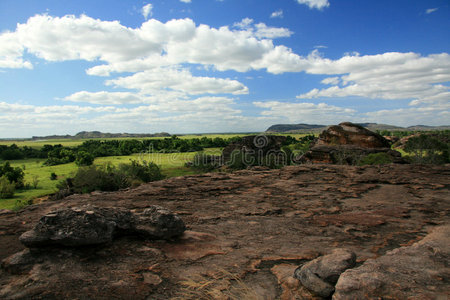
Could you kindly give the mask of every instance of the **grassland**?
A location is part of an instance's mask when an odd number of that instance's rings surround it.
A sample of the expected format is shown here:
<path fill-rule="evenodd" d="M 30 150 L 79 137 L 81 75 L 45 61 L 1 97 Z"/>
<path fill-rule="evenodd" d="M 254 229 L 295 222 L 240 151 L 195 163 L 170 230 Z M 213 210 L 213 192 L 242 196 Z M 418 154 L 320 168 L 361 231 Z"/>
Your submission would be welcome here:
<path fill-rule="evenodd" d="M 16 191 L 14 198 L 8 199 L 0 199 L 0 208 L 9 209 L 13 209 L 26 203 L 30 200 L 39 198 L 51 194 L 57 190 L 56 186 L 59 181 L 71 176 L 75 173 L 78 168 L 75 163 L 71 163 L 53 166 L 43 166 L 44 159 L 29 159 L 27 160 L 20 160 L 10 161 L 12 166 L 24 169 L 25 177 L 25 183 L 32 185 L 29 188 Z M 160 153 L 138 154 L 127 156 L 116 156 L 95 158 L 94 165 L 101 165 L 109 163 L 114 165 L 118 165 L 122 163 L 128 163 L 132 160 L 143 160 L 153 162 L 160 166 L 163 174 L 167 177 L 171 177 L 195 174 L 195 170 L 185 167 L 185 163 L 192 160 L 197 152 L 190 152 L 186 153 Z M 209 154 L 219 155 L 222 151 L 217 148 L 213 148 L 204 150 Z M 37 188 L 32 187 L 34 177 L 38 180 Z M 57 174 L 57 180 L 50 180 L 51 173 Z"/>
<path fill-rule="evenodd" d="M 10 161 L 12 166 L 24 169 L 25 175 L 25 182 L 32 186 L 26 189 L 17 190 L 14 197 L 10 199 L 0 199 L 0 208 L 12 209 L 21 205 L 31 200 L 46 196 L 53 193 L 57 190 L 56 186 L 59 181 L 71 176 L 75 173 L 78 167 L 73 163 L 51 166 L 43 166 L 45 159 L 27 159 L 21 160 Z M 142 160 L 151 161 L 160 166 L 163 174 L 167 177 L 173 177 L 193 174 L 199 172 L 185 166 L 185 163 L 193 159 L 195 152 L 190 152 L 186 153 L 166 153 L 136 154 L 128 156 L 120 156 L 102 157 L 96 158 L 94 164 L 99 165 L 109 163 L 116 165 L 123 163 L 129 163 L 130 160 Z M 20 147 L 28 146 L 38 149 L 47 144 L 53 145 L 57 144 L 61 144 L 66 147 L 74 147 L 79 145 L 89 139 L 51 139 L 47 140 L 0 140 L 0 145 L 8 145 L 15 144 Z M 179 138 L 184 139 L 200 138 L 205 137 L 212 138 L 219 137 L 225 139 L 238 136 L 246 136 L 250 133 L 241 133 L 239 134 L 200 134 L 180 135 Z M 220 155 L 221 150 L 217 148 L 204 150 L 209 154 Z M 110 138 L 110 140 L 131 139 L 161 139 L 161 137 L 151 137 L 147 138 Z M 305 134 L 288 134 L 291 136 L 297 138 L 305 136 Z M 57 180 L 50 180 L 51 173 L 57 174 Z M 33 188 L 33 180 L 38 180 L 37 188 Z M 109 140 L 104 138 L 96 140 Z"/>

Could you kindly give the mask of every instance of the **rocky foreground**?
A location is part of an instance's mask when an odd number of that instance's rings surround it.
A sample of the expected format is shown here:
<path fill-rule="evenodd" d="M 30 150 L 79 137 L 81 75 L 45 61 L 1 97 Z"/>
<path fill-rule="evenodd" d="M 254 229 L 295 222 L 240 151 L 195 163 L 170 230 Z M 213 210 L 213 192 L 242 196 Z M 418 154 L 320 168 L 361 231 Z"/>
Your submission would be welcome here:
<path fill-rule="evenodd" d="M 88 195 L 74 195 L 62 200 L 34 205 L 17 212 L 0 211 L 0 257 L 3 261 L 0 276 L 0 298 L 11 299 L 202 299 L 320 299 L 327 296 L 336 299 L 446 299 L 450 297 L 450 219 L 449 166 L 394 165 L 362 167 L 323 165 L 299 165 L 278 170 L 254 169 L 228 174 L 219 173 L 173 178 L 114 193 L 95 193 Z M 124 228 L 133 233 L 106 238 L 105 242 L 90 238 L 91 244 L 68 242 L 57 244 L 54 237 L 62 234 L 56 230 L 50 236 L 46 226 L 34 227 L 44 214 L 54 219 L 62 209 L 85 218 L 102 211 L 107 234 Z M 160 240 L 153 225 L 152 205 L 161 206 L 177 214 L 184 222 L 186 229 L 183 235 L 174 234 Z M 131 225 L 111 225 L 111 208 L 116 208 L 133 221 Z M 37 234 L 42 231 L 51 242 L 47 243 Z M 21 239 L 30 249 L 26 248 L 18 239 L 25 232 Z M 314 290 L 321 284 L 325 289 Z"/>

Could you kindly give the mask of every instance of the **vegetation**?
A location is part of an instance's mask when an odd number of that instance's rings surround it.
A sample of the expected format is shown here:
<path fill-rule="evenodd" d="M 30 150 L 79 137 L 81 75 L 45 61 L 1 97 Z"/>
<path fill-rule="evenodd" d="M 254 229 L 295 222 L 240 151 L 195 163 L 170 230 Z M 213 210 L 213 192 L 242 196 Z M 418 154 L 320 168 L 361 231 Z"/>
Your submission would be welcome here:
<path fill-rule="evenodd" d="M 24 173 L 22 169 L 18 167 L 15 168 L 11 167 L 10 162 L 6 162 L 2 165 L 0 165 L 0 177 L 5 177 L 9 182 L 14 184 L 16 188 L 20 188 L 24 187 Z"/>
<path fill-rule="evenodd" d="M 14 196 L 15 190 L 15 184 L 9 181 L 9 179 L 5 176 L 1 176 L 0 179 L 0 198 L 4 198 L 6 199 L 11 198 Z"/>
<path fill-rule="evenodd" d="M 60 190 L 57 194 L 57 198 L 69 195 L 75 193 L 88 193 L 94 191 L 114 191 L 143 183 L 159 180 L 164 178 L 159 167 L 155 163 L 145 161 L 141 163 L 134 160 L 129 164 L 121 164 L 117 167 L 111 164 L 107 164 L 100 166 L 91 165 L 91 166 L 79 168 L 73 178 L 68 178 L 60 182 L 58 186 Z"/>
<path fill-rule="evenodd" d="M 368 155 L 364 157 L 359 161 L 359 165 L 378 165 L 389 164 L 393 162 L 393 158 L 389 154 L 382 152 L 378 153 L 373 153 Z"/>
<path fill-rule="evenodd" d="M 409 138 L 404 147 L 404 151 L 410 154 L 410 160 L 415 163 L 434 164 L 442 164 L 450 162 L 449 149 L 450 151 L 450 143 L 441 141 L 440 139 L 432 135 L 423 134 Z"/>

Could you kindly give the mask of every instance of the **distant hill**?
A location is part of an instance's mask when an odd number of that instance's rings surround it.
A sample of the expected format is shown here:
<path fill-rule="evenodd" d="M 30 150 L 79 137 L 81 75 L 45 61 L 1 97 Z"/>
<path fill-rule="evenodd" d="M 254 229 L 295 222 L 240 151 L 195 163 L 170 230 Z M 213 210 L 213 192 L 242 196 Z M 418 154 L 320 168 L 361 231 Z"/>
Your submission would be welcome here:
<path fill-rule="evenodd" d="M 62 135 L 40 136 L 33 136 L 31 140 L 38 140 L 61 139 L 84 139 L 105 138 L 133 138 L 156 137 L 168 137 L 172 136 L 168 133 L 164 132 L 152 134 L 142 134 L 120 133 L 103 133 L 99 131 L 83 131 L 73 135 L 75 136 L 69 135 Z"/>
<path fill-rule="evenodd" d="M 276 124 L 278 125 L 273 125 L 269 127 L 266 131 L 267 132 L 276 133 L 297 132 L 309 132 L 322 131 L 324 130 L 329 126 L 325 125 L 320 125 L 300 124 Z"/>
<path fill-rule="evenodd" d="M 330 125 L 314 125 L 306 124 L 300 123 L 302 124 L 278 124 L 270 126 L 265 132 L 272 133 L 317 133 L 327 129 Z M 444 130 L 450 130 L 450 125 L 442 126 L 434 126 L 418 125 L 406 127 L 402 127 L 391 125 L 386 124 L 370 123 L 355 123 L 373 131 L 379 130 L 400 131 L 421 131 Z"/>

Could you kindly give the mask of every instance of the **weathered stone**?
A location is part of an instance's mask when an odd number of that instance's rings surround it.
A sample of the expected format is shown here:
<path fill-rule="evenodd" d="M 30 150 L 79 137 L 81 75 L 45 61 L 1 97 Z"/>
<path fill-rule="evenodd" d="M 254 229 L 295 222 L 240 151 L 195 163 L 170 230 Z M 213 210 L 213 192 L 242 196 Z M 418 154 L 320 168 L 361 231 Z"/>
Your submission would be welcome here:
<path fill-rule="evenodd" d="M 358 268 L 348 270 L 341 275 L 336 285 L 336 293 L 332 296 L 334 300 L 347 299 L 386 299 L 390 298 L 401 299 L 447 299 L 450 295 L 448 283 L 450 276 L 450 269 L 448 265 L 450 258 L 450 225 L 437 227 L 433 232 L 420 241 L 410 246 L 395 249 L 376 259 L 370 259 Z"/>
<path fill-rule="evenodd" d="M 335 249 L 332 253 L 318 258 L 303 265 L 294 272 L 294 276 L 301 281 L 302 285 L 309 289 L 309 290 L 322 297 L 328 297 L 334 292 L 334 285 L 337 281 L 341 273 L 355 265 L 356 260 L 356 256 L 353 252 L 343 249 Z"/>
<path fill-rule="evenodd" d="M 185 226 L 181 218 L 167 210 L 159 206 L 152 206 L 139 215 L 135 215 L 126 209 L 120 208 L 102 208 L 92 207 L 61 209 L 44 215 L 33 229 L 22 234 L 19 239 L 26 247 L 38 247 L 54 245 L 70 246 L 74 247 L 88 245 L 104 244 L 112 241 L 115 236 L 139 234 L 142 234 L 149 238 L 162 239 L 169 239 L 173 237 L 181 235 L 185 230 Z"/>
<path fill-rule="evenodd" d="M 21 235 L 19 239 L 26 247 L 37 247 L 53 245 L 74 246 L 93 245 L 107 243 L 112 241 L 116 225 L 114 221 L 102 215 L 103 209 L 82 210 L 80 209 L 62 209 L 45 215 L 41 218 L 33 230 L 28 231 Z"/>
<path fill-rule="evenodd" d="M 137 220 L 136 231 L 141 234 L 151 238 L 162 239 L 170 239 L 182 235 L 186 228 L 184 223 L 181 218 L 177 215 L 162 207 L 155 205 L 151 207 L 144 210 L 144 212 L 138 215 Z"/>
<path fill-rule="evenodd" d="M 399 152 L 390 149 L 390 142 L 382 136 L 367 129 L 359 125 L 348 122 L 344 122 L 334 126 L 331 126 L 320 134 L 319 137 L 308 152 L 294 160 L 304 163 L 319 163 L 342 164 L 357 164 L 360 159 L 370 154 L 379 153 L 385 153 L 389 155 L 395 163 L 404 163 Z"/>
<path fill-rule="evenodd" d="M 224 148 L 222 153 L 223 161 L 225 164 L 230 162 L 233 158 L 233 154 L 236 151 L 240 151 L 247 154 L 251 157 L 258 159 L 262 159 L 269 154 L 274 157 L 278 157 L 281 153 L 280 151 L 281 147 L 286 140 L 286 136 L 264 135 L 253 135 L 249 136 L 245 136 L 240 140 L 231 144 Z"/>
<path fill-rule="evenodd" d="M 13 255 L 7 258 L 2 261 L 2 268 L 12 274 L 21 274 L 26 272 L 30 270 L 33 265 L 36 261 L 36 259 L 31 253 L 29 249 L 26 249 Z"/>

